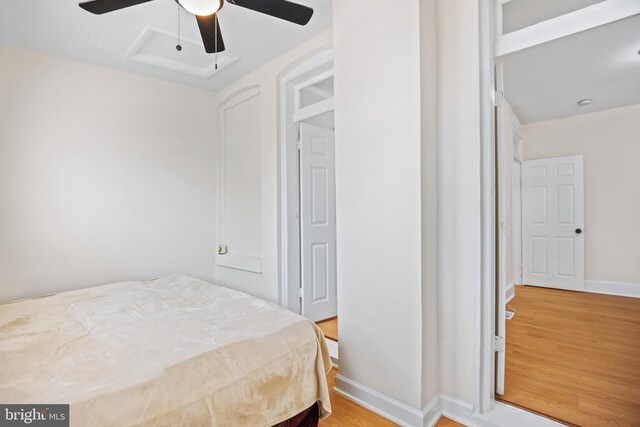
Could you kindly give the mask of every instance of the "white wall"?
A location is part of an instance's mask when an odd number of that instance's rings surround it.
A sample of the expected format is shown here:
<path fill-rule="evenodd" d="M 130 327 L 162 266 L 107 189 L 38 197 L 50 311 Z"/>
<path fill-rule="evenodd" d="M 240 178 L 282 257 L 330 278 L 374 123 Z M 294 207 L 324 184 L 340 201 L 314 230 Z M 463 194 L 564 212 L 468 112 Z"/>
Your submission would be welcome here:
<path fill-rule="evenodd" d="M 340 333 L 340 375 L 416 408 L 421 408 L 422 333 L 421 206 L 420 21 L 418 0 L 402 2 L 402 7 L 390 7 L 387 0 L 368 0 L 364 14 L 362 0 L 335 0 L 333 4 L 335 81 L 338 278 Z"/>
<path fill-rule="evenodd" d="M 260 94 L 260 146 L 261 200 L 259 204 L 261 208 L 261 241 L 262 274 L 219 266 L 216 267 L 216 282 L 222 285 L 241 290 L 259 297 L 276 302 L 279 300 L 279 192 L 280 142 L 279 119 L 279 96 L 281 76 L 318 52 L 332 48 L 332 33 L 328 31 L 307 41 L 242 78 L 217 93 L 217 97 L 220 107 L 248 89 L 258 87 Z"/>
<path fill-rule="evenodd" d="M 217 120 L 214 93 L 0 45 L 0 237 L 0 299 L 4 300 L 125 280 L 173 274 L 185 274 L 212 280 L 214 275 L 213 263 L 216 244 L 216 156 Z"/>
<path fill-rule="evenodd" d="M 15 125 L 0 128 L 1 177 L 0 240 L 14 243 L 0 245 L 0 278 L 7 288 L 5 299 L 25 295 L 100 284 L 112 281 L 174 273 L 191 274 L 235 288 L 272 301 L 278 301 L 279 295 L 279 82 L 282 75 L 316 54 L 332 47 L 332 33 L 328 31 L 307 41 L 215 94 L 178 85 L 3 46 L 1 51 L 0 112 Z M 260 88 L 260 158 L 261 200 L 253 205 L 260 206 L 261 240 L 262 274 L 214 266 L 217 238 L 217 201 L 218 151 L 220 107 L 243 90 L 255 86 Z M 33 173 L 26 167 L 43 169 L 44 183 L 34 182 Z M 55 147 L 57 159 L 41 151 Z M 77 176 L 82 178 L 69 191 L 69 182 Z M 44 226 L 51 235 L 32 231 Z M 31 116 L 38 127 L 26 126 Z M 15 162 L 19 153 L 24 158 L 22 165 Z M 31 285 L 23 291 L 17 290 L 16 281 L 21 286 Z M 26 198 L 25 193 L 35 193 L 37 197 Z M 53 212 L 61 218 L 50 218 Z"/>
<path fill-rule="evenodd" d="M 439 240 L 438 282 L 440 392 L 468 402 L 474 402 L 474 361 L 480 356 L 475 341 L 476 298 L 480 291 L 480 258 L 481 252 L 480 231 L 480 151 L 479 22 L 478 2 L 474 0 L 438 0 L 437 6 L 438 26 L 438 170 Z"/>
<path fill-rule="evenodd" d="M 438 127 L 437 119 L 438 91 L 438 45 L 437 0 L 421 0 L 420 5 L 421 95 L 421 155 L 422 263 L 422 343 L 423 362 L 422 373 L 422 407 L 426 406 L 439 391 L 438 336 L 438 212 Z"/>
<path fill-rule="evenodd" d="M 584 159 L 585 203 L 585 280 L 626 282 L 640 285 L 640 253 L 638 239 L 640 235 L 640 166 L 640 104 L 615 109 L 526 125 L 524 137 L 524 160 L 582 154 Z"/>
<path fill-rule="evenodd" d="M 480 134 L 479 25 L 478 4 L 473 0 L 442 0 L 403 3 L 403 7 L 389 9 L 384 1 L 369 1 L 366 18 L 355 0 L 334 1 L 338 218 L 338 263 L 341 375 L 418 409 L 438 391 L 470 403 L 474 401 L 475 380 L 474 361 L 480 357 L 475 324 L 480 283 Z M 382 36 L 376 23 L 384 20 L 390 26 Z M 379 51 L 389 52 L 382 61 Z"/>

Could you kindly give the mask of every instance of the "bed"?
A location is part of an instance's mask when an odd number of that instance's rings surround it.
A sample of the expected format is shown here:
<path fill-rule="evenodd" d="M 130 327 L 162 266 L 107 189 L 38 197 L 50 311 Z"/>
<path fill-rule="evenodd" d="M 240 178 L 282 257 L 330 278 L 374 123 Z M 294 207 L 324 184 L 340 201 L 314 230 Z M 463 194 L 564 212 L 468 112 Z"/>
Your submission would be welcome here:
<path fill-rule="evenodd" d="M 0 400 L 3 404 L 20 403 L 70 404 L 71 426 L 280 426 L 313 425 L 331 413 L 326 376 L 331 364 L 323 334 L 314 323 L 276 305 L 239 292 L 188 277 L 171 277 L 154 280 L 120 283 L 0 304 Z"/>

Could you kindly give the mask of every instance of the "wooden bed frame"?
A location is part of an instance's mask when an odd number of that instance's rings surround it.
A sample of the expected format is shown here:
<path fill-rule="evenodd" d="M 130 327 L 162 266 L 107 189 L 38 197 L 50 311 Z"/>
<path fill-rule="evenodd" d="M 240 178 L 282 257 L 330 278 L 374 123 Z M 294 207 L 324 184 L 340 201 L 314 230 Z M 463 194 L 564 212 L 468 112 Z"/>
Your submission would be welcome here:
<path fill-rule="evenodd" d="M 287 420 L 272 427 L 317 427 L 319 420 L 319 411 L 318 402 L 311 407 L 306 410 Z"/>

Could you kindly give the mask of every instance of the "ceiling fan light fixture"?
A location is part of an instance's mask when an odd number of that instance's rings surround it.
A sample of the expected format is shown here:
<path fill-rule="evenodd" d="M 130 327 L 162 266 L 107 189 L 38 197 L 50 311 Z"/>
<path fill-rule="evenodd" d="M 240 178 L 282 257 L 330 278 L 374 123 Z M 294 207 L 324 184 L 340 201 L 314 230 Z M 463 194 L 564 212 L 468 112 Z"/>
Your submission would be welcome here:
<path fill-rule="evenodd" d="M 223 4 L 223 0 L 176 0 L 179 5 L 189 12 L 195 15 L 202 16 L 208 16 L 212 15 L 216 13 L 222 8 Z"/>

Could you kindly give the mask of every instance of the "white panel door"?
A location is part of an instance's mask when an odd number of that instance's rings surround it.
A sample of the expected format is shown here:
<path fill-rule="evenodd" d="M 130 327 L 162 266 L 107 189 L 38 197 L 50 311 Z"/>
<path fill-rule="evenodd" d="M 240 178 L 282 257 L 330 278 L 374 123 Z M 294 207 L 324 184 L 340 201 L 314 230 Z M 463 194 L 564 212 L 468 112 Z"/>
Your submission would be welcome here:
<path fill-rule="evenodd" d="M 304 123 L 300 124 L 300 132 L 301 230 L 302 315 L 314 321 L 323 320 L 337 315 L 336 256 L 336 218 L 335 195 L 335 135 L 333 131 Z"/>
<path fill-rule="evenodd" d="M 570 290 L 584 290 L 584 200 L 583 159 L 581 155 L 526 161 L 522 162 L 522 215 L 523 237 L 523 284 Z"/>

